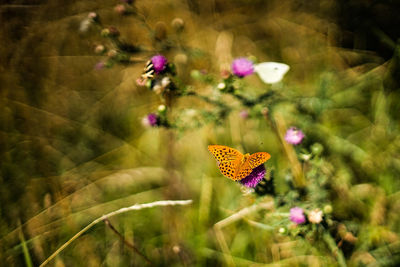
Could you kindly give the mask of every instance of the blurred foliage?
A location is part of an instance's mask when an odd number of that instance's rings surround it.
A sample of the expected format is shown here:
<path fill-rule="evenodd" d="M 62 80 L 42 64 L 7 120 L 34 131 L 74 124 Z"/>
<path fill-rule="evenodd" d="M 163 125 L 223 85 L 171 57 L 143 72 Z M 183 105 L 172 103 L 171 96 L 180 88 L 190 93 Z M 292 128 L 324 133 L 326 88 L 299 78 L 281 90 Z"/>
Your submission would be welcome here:
<path fill-rule="evenodd" d="M 192 206 L 159 208 L 128 213 L 109 219 L 114 227 L 157 266 L 222 266 L 228 264 L 259 266 L 267 264 L 302 265 L 397 266 L 400 261 L 399 237 L 400 227 L 400 184 L 399 73 L 398 16 L 399 5 L 393 1 L 301 1 L 291 0 L 269 1 L 222 0 L 212 1 L 135 1 L 131 4 L 124 3 L 126 13 L 115 7 L 120 1 L 21 1 L 4 1 L 0 6 L 0 36 L 3 41 L 0 47 L 0 221 L 0 260 L 6 266 L 38 265 L 79 230 L 102 214 L 130 205 L 164 199 L 194 199 Z M 126 246 L 105 224 L 99 224 L 62 251 L 51 264 L 59 266 L 143 266 L 146 261 Z M 207 144 L 224 144 L 246 152 L 267 151 L 273 157 L 265 164 L 272 174 L 276 197 L 242 193 L 240 185 L 222 177 L 207 149 Z M 263 84 L 256 75 L 231 82 L 240 92 L 220 93 L 216 87 L 222 80 L 221 71 L 229 69 L 233 58 L 244 56 L 263 61 L 283 62 L 292 67 L 282 82 L 271 86 Z M 175 83 L 184 96 L 164 101 L 157 94 L 135 83 L 148 59 L 156 53 L 163 53 L 176 67 Z M 289 207 L 300 203 L 305 208 L 323 209 L 327 226 L 310 224 L 294 227 L 288 217 Z M 169 118 L 176 123 L 176 128 L 163 127 L 145 128 L 142 124 L 142 117 L 157 110 L 160 104 L 167 104 Z M 282 140 L 278 124 L 285 128 L 294 125 L 304 130 L 306 137 L 301 145 L 288 148 Z M 294 163 L 300 164 L 307 183 L 305 191 L 294 189 Z M 120 32 L 118 38 L 106 38 L 98 33 L 113 26 Z M 87 22 L 89 12 L 96 12 L 101 20 L 96 24 Z M 247 212 L 242 218 L 225 224 L 227 218 L 243 211 Z M 259 97 L 271 91 L 275 94 L 261 102 Z M 239 114 L 243 108 L 249 111 L 249 118 L 242 118 Z M 102 44 L 106 49 L 96 54 L 95 47 Z M 254 101 L 247 106 L 241 97 Z"/>

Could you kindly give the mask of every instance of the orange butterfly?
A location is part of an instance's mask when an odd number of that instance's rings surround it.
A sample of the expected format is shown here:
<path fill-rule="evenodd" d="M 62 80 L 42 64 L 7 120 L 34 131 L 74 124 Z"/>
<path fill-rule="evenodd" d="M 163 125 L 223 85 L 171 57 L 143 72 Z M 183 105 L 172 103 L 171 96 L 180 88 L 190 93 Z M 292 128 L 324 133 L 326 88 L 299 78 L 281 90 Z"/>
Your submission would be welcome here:
<path fill-rule="evenodd" d="M 263 152 L 258 152 L 250 155 L 248 153 L 244 155 L 240 152 L 235 149 L 231 148 L 227 146 L 219 145 L 209 145 L 208 149 L 214 156 L 218 162 L 218 166 L 222 174 L 235 181 L 241 180 L 249 175 L 253 170 L 255 168 L 267 161 L 271 157 L 269 153 Z"/>

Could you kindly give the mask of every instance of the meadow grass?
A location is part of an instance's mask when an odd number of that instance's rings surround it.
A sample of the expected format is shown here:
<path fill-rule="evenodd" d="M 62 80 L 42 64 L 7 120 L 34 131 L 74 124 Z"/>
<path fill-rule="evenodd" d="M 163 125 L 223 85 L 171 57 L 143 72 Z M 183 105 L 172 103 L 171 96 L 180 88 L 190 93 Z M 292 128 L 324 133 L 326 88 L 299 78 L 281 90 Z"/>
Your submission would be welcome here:
<path fill-rule="evenodd" d="M 124 3 L 125 14 L 115 7 L 120 1 L 74 1 L 58 0 L 47 3 L 36 0 L 34 4 L 10 4 L 1 6 L 1 44 L 0 151 L 0 258 L 5 266 L 36 266 L 48 264 L 54 266 L 226 266 L 394 266 L 400 262 L 399 251 L 400 160 L 398 71 L 399 49 L 395 41 L 375 24 L 371 32 L 390 53 L 390 57 L 364 48 L 368 38 L 346 30 L 340 23 L 340 9 L 347 5 L 339 1 L 197 1 L 135 1 L 131 4 Z M 272 158 L 266 162 L 268 185 L 274 188 L 266 194 L 259 188 L 253 191 L 223 176 L 207 147 L 211 144 L 227 145 L 245 153 L 268 152 Z M 266 84 L 255 74 L 240 79 L 234 76 L 224 79 L 224 71 L 230 71 L 233 59 L 245 56 L 256 63 L 273 61 L 287 64 L 291 68 L 279 83 Z M 175 88 L 163 95 L 137 84 L 147 61 L 156 54 L 163 54 L 173 66 L 176 74 L 168 73 Z M 307 215 L 318 208 L 324 215 L 324 223 L 295 224 L 290 218 L 290 209 L 296 206 L 303 208 Z M 284 134 L 292 125 L 306 133 L 300 145 L 288 144 Z M 162 119 L 158 127 L 145 127 L 142 122 L 150 112 Z M 115 26 L 121 34 L 116 38 L 103 30 Z M 186 198 L 193 201 L 187 206 L 165 206 L 160 204 L 183 203 Z M 96 12 L 99 21 L 88 21 L 89 12 Z M 353 38 L 353 47 L 345 46 L 346 38 Z M 104 46 L 106 50 L 96 54 L 98 45 Z M 221 91 L 218 87 L 222 81 L 227 87 Z M 139 209 L 151 203 L 152 209 Z"/>

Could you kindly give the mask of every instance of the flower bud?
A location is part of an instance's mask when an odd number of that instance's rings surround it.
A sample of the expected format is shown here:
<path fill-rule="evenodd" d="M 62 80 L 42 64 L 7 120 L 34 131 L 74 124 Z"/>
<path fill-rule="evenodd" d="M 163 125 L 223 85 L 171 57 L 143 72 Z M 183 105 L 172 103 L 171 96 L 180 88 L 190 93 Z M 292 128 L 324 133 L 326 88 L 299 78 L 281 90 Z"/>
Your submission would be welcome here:
<path fill-rule="evenodd" d="M 137 78 L 139 79 L 136 79 L 136 84 L 139 86 L 146 86 L 146 80 L 141 78 Z"/>
<path fill-rule="evenodd" d="M 101 54 L 105 51 L 105 47 L 104 46 L 100 44 L 101 45 L 97 45 L 94 50 L 95 50 L 96 55 L 97 54 Z"/>
<path fill-rule="evenodd" d="M 161 94 L 164 90 L 164 88 L 158 83 L 156 84 L 152 87 L 152 90 L 157 94 Z"/>
<path fill-rule="evenodd" d="M 158 106 L 158 110 L 160 113 L 164 113 L 166 110 L 166 106 L 164 105 L 160 105 Z"/>
<path fill-rule="evenodd" d="M 313 223 L 314 224 L 318 224 L 322 221 L 323 213 L 320 209 L 316 209 L 312 210 L 308 215 L 308 218 L 309 222 Z"/>
<path fill-rule="evenodd" d="M 220 71 L 222 72 L 220 74 L 223 79 L 225 79 L 230 78 L 228 77 L 232 74 L 227 70 L 225 69 Z"/>
<path fill-rule="evenodd" d="M 115 49 L 111 49 L 113 50 L 108 51 L 107 56 L 111 58 L 115 57 L 118 53 Z"/>
<path fill-rule="evenodd" d="M 323 209 L 324 213 L 328 214 L 332 213 L 333 209 L 331 205 L 327 204 L 329 205 L 326 205 Z"/>
<path fill-rule="evenodd" d="M 171 25 L 175 30 L 175 31 L 179 32 L 183 31 L 184 27 L 184 21 L 180 18 L 176 18 L 172 20 Z"/>
<path fill-rule="evenodd" d="M 319 143 L 316 143 L 311 146 L 311 150 L 314 155 L 319 155 L 321 154 L 323 150 L 323 146 Z"/>
<path fill-rule="evenodd" d="M 174 245 L 172 249 L 175 254 L 181 253 L 180 252 L 181 250 L 179 246 L 178 245 Z"/>
<path fill-rule="evenodd" d="M 223 82 L 222 82 L 218 84 L 217 87 L 219 90 L 224 90 L 226 88 L 226 84 Z"/>
<path fill-rule="evenodd" d="M 105 62 L 99 62 L 94 66 L 95 70 L 100 70 L 105 68 L 106 66 Z"/>
<path fill-rule="evenodd" d="M 105 28 L 103 29 L 102 29 L 101 33 L 100 33 L 102 37 L 108 37 L 110 33 L 109 29 Z"/>
<path fill-rule="evenodd" d="M 171 82 L 171 79 L 169 77 L 165 77 L 163 78 L 162 78 L 161 82 L 161 86 L 165 88 L 169 86 Z"/>
<path fill-rule="evenodd" d="M 119 4 L 115 6 L 114 9 L 115 12 L 121 15 L 124 15 L 126 12 L 126 8 L 123 4 Z"/>
<path fill-rule="evenodd" d="M 199 70 L 193 70 L 190 72 L 190 76 L 194 79 L 199 80 L 201 78 L 201 74 Z"/>
<path fill-rule="evenodd" d="M 93 12 L 91 12 L 88 14 L 88 18 L 92 20 L 94 20 L 98 19 L 98 17 L 97 13 Z"/>
<path fill-rule="evenodd" d="M 249 112 L 246 110 L 241 110 L 239 114 L 241 118 L 246 119 L 249 117 Z"/>
<path fill-rule="evenodd" d="M 120 35 L 120 33 L 118 29 L 114 26 L 111 26 L 107 29 L 109 29 L 109 33 L 111 37 L 116 37 Z"/>

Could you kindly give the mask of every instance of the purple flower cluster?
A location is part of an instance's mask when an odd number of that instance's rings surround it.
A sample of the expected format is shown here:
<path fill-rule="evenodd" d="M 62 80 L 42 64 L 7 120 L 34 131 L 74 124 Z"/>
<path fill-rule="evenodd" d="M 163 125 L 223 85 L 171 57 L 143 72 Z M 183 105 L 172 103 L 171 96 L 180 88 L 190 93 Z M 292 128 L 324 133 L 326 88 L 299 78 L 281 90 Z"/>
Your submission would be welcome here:
<path fill-rule="evenodd" d="M 247 119 L 249 116 L 249 112 L 246 110 L 241 110 L 239 114 L 242 119 Z"/>
<path fill-rule="evenodd" d="M 106 66 L 105 62 L 98 62 L 94 67 L 95 70 L 100 70 L 106 67 Z"/>
<path fill-rule="evenodd" d="M 241 184 L 247 187 L 252 188 L 256 187 L 259 182 L 263 179 L 266 173 L 266 168 L 265 170 L 264 164 L 262 164 L 255 168 L 254 168 L 252 172 L 246 177 L 239 181 Z"/>
<path fill-rule="evenodd" d="M 167 63 L 168 62 L 166 58 L 162 55 L 159 54 L 154 56 L 151 59 L 153 65 L 154 71 L 158 74 L 165 70 Z"/>
<path fill-rule="evenodd" d="M 154 127 L 158 125 L 159 123 L 159 119 L 156 113 L 151 113 L 149 114 L 143 118 L 142 123 L 145 127 Z"/>
<path fill-rule="evenodd" d="M 249 60 L 246 58 L 236 58 L 232 63 L 232 70 L 233 74 L 241 78 L 252 74 L 254 73 L 254 67 L 253 62 Z"/>
<path fill-rule="evenodd" d="M 156 114 L 152 113 L 150 113 L 147 117 L 150 125 L 153 126 L 157 125 L 158 119 Z"/>
<path fill-rule="evenodd" d="M 305 217 L 303 209 L 299 207 L 295 207 L 290 209 L 290 220 L 296 224 L 301 224 L 305 222 L 306 222 L 306 217 Z"/>
<path fill-rule="evenodd" d="M 286 141 L 287 142 L 291 144 L 296 145 L 300 144 L 305 136 L 303 132 L 295 127 L 292 127 L 287 130 L 287 131 L 284 138 Z"/>

